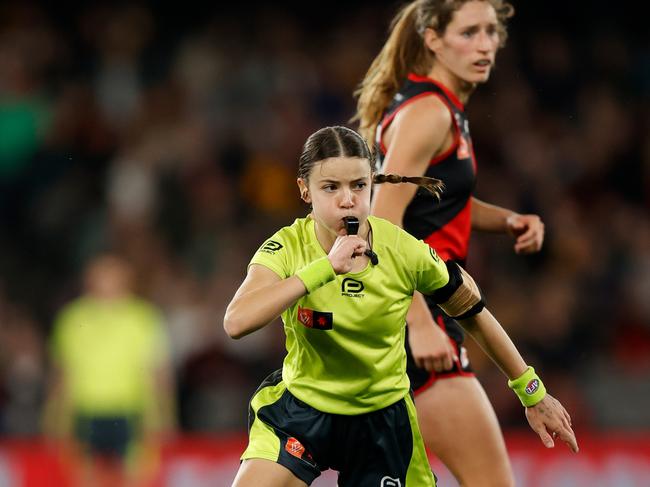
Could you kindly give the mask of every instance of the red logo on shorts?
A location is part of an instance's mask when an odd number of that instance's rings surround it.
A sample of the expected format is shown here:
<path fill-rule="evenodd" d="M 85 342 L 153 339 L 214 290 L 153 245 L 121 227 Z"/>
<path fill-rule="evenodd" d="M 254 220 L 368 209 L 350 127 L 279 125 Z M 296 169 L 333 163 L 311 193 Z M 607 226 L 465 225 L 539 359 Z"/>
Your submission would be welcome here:
<path fill-rule="evenodd" d="M 294 437 L 288 438 L 285 446 L 285 450 L 290 454 L 298 458 L 302 458 L 303 454 L 305 453 L 305 449 L 303 445 Z"/>
<path fill-rule="evenodd" d="M 525 392 L 530 395 L 534 394 L 538 389 L 539 387 L 539 383 L 538 379 L 532 379 L 527 385 L 525 389 Z"/>

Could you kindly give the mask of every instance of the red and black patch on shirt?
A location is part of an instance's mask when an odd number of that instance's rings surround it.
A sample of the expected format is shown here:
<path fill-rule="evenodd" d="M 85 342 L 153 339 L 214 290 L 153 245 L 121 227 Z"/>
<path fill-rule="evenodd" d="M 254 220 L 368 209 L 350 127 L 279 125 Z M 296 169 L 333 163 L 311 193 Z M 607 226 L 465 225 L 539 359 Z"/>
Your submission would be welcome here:
<path fill-rule="evenodd" d="M 323 330 L 329 330 L 333 328 L 333 313 L 329 312 L 321 312 L 298 306 L 297 317 L 299 322 L 308 328 Z"/>

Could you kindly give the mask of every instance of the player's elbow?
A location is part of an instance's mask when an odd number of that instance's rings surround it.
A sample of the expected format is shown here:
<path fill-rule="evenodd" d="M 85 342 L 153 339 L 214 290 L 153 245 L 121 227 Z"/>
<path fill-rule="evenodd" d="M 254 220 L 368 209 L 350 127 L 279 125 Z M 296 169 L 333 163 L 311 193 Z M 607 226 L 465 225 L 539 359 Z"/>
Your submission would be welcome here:
<path fill-rule="evenodd" d="M 224 329 L 226 333 L 230 338 L 234 339 L 238 339 L 246 335 L 246 327 L 244 322 L 238 314 L 229 307 L 226 312 L 224 317 L 223 324 Z"/>

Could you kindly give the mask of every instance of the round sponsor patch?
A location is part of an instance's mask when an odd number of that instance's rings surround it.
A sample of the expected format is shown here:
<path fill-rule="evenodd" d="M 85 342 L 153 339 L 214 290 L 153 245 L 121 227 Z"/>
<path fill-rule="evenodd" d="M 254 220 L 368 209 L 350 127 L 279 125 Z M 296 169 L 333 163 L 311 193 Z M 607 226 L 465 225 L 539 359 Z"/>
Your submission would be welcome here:
<path fill-rule="evenodd" d="M 538 390 L 539 386 L 539 380 L 535 378 L 530 381 L 525 388 L 525 392 L 529 395 L 533 394 Z"/>

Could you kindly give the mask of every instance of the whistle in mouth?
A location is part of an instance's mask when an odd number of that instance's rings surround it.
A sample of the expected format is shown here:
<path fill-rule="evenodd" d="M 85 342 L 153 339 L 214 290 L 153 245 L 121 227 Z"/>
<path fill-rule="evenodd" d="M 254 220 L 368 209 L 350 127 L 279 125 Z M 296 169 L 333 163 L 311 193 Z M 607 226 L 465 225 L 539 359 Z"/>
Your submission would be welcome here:
<path fill-rule="evenodd" d="M 357 217 L 351 216 L 347 216 L 343 218 L 343 219 L 347 234 L 350 235 L 357 235 L 359 228 L 359 221 Z M 373 266 L 374 265 L 378 265 L 378 256 L 371 248 L 367 248 L 364 253 L 364 255 L 368 256 Z"/>
<path fill-rule="evenodd" d="M 347 234 L 350 235 L 357 235 L 359 228 L 359 221 L 357 217 L 351 216 L 345 216 L 343 220 Z"/>

